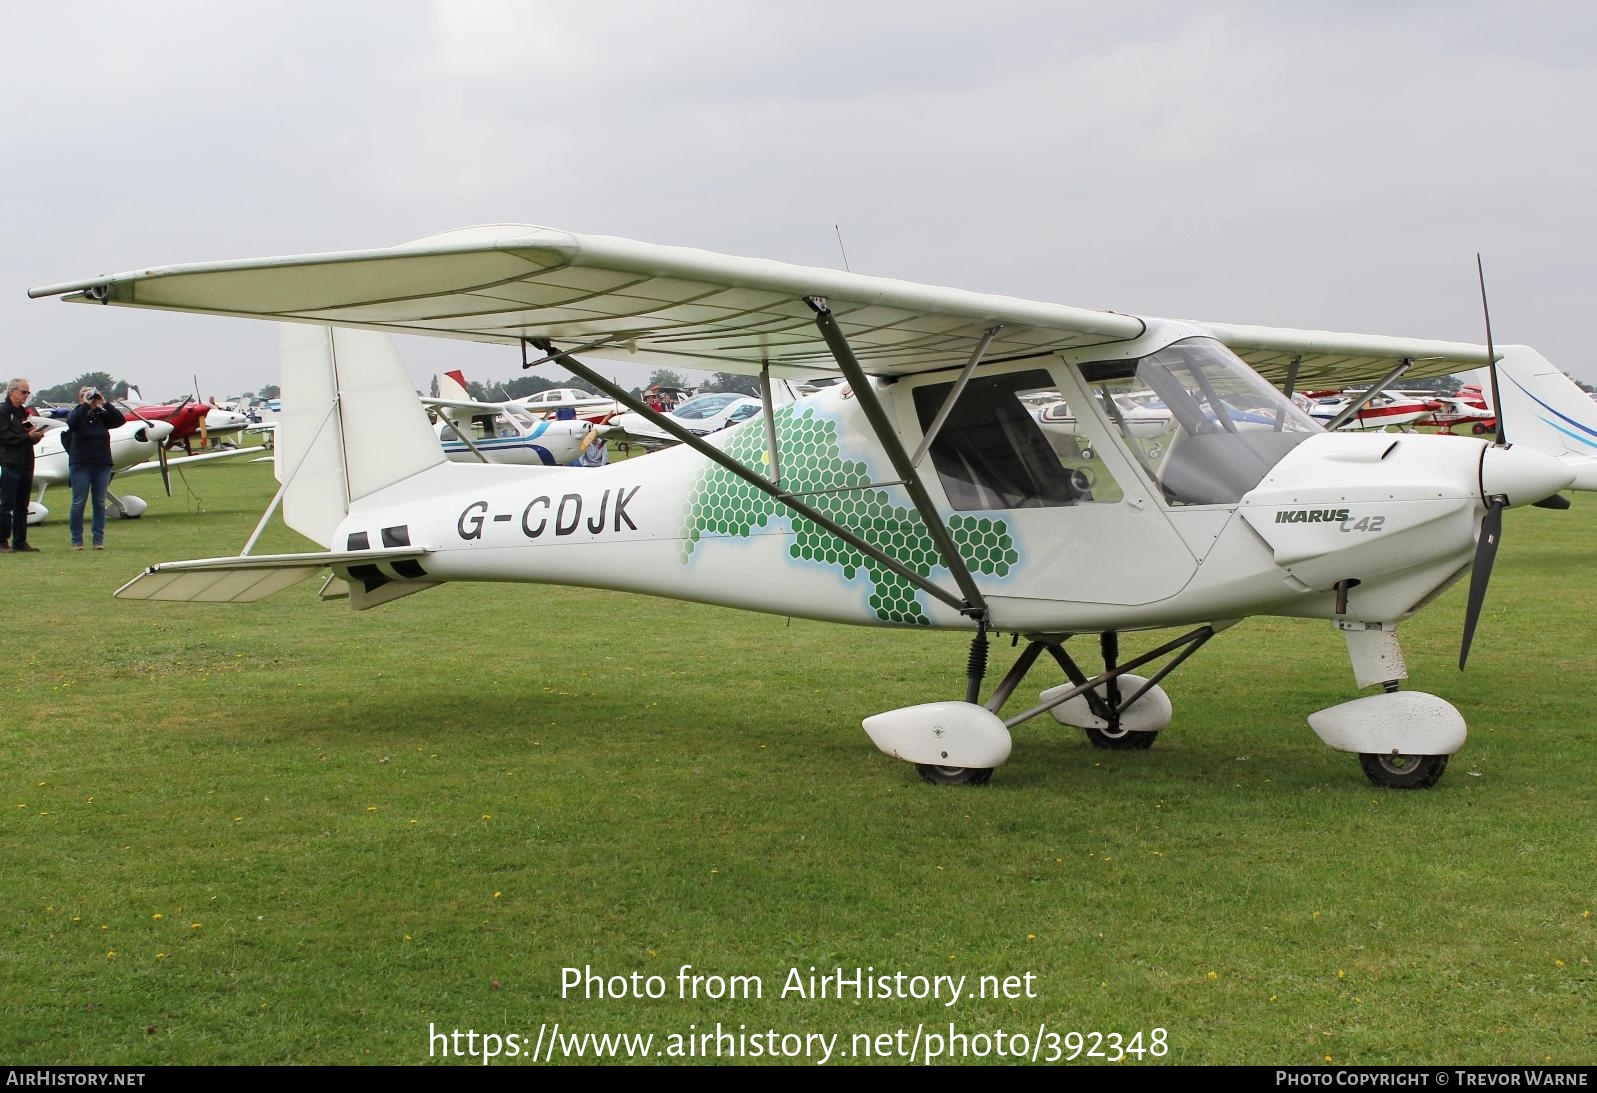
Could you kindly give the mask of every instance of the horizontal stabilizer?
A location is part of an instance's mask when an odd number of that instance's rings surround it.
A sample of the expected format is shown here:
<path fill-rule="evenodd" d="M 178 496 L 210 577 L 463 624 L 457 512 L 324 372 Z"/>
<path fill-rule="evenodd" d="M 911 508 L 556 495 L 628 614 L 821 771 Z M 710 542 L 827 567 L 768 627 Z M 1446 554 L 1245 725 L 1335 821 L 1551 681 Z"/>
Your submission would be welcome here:
<path fill-rule="evenodd" d="M 228 557 L 157 563 L 116 591 L 116 597 L 181 602 L 239 603 L 257 601 L 291 586 L 329 567 L 347 571 L 352 567 L 369 567 L 388 580 L 380 567 L 400 562 L 416 562 L 432 553 L 419 547 L 338 552 L 313 552 L 294 554 Z"/>

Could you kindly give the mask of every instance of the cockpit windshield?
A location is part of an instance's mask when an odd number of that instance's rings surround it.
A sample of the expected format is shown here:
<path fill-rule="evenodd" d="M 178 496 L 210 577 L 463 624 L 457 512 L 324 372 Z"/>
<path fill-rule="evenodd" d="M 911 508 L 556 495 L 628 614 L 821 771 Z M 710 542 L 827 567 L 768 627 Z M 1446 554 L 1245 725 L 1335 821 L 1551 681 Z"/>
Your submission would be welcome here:
<path fill-rule="evenodd" d="M 1182 340 L 1142 359 L 1081 364 L 1083 378 L 1099 397 L 1094 400 L 1171 505 L 1233 504 L 1261 481 L 1263 477 L 1292 447 L 1323 429 L 1216 340 L 1201 337 Z"/>
<path fill-rule="evenodd" d="M 712 417 L 724 410 L 729 404 L 742 396 L 734 392 L 717 392 L 697 396 L 684 403 L 673 412 L 675 417 L 685 420 L 700 420 Z"/>

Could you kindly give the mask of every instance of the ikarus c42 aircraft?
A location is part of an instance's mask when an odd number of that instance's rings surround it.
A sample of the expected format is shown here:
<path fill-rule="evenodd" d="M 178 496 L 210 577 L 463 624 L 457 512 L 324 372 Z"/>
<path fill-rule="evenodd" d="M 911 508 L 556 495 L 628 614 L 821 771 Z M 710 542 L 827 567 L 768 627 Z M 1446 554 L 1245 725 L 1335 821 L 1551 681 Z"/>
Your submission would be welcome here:
<path fill-rule="evenodd" d="M 152 268 L 33 290 L 73 301 L 285 320 L 283 407 L 276 448 L 283 519 L 326 551 L 240 556 L 156 564 L 117 592 L 127 598 L 244 603 L 331 569 L 324 591 L 362 610 L 454 580 L 588 585 L 843 623 L 972 631 L 963 701 L 935 701 L 864 718 L 871 740 L 936 783 L 982 783 L 1010 756 L 1012 727 L 1044 713 L 1108 748 L 1147 748 L 1173 715 L 1161 679 L 1225 627 L 1256 614 L 1326 619 L 1345 636 L 1357 688 L 1378 690 L 1308 717 L 1327 746 L 1357 754 L 1370 780 L 1393 788 L 1433 785 L 1466 737 L 1464 719 L 1445 699 L 1401 687 L 1400 623 L 1474 566 L 1464 643 L 1467 652 L 1506 507 L 1543 501 L 1576 479 L 1571 460 L 1484 439 L 1327 431 L 1270 384 L 1328 386 L 1371 375 L 1438 375 L 1484 365 L 1496 354 L 1482 345 L 1171 320 L 1069 307 L 525 225 L 468 228 L 389 249 Z M 530 365 L 559 364 L 677 437 L 680 447 L 594 469 L 449 463 L 387 339 L 373 330 L 507 343 Z M 678 366 L 758 374 L 768 398 L 773 378 L 839 375 L 847 381 L 703 439 L 649 409 L 584 362 L 636 353 Z M 1000 716 L 1031 669 L 1046 658 L 1065 677 L 1018 715 Z M 993 690 L 985 691 L 990 633 L 1019 634 L 1024 647 Z M 1053 397 L 1072 408 L 1075 443 L 1053 445 L 1032 410 Z M 1121 658 L 1121 634 L 1166 627 L 1182 631 L 1141 655 Z M 1169 413 L 1158 436 L 1125 420 L 1123 406 L 1160 404 Z M 1533 350 L 1507 346 L 1502 356 L 1540 363 Z M 1089 661 L 1071 640 L 1093 642 Z"/>

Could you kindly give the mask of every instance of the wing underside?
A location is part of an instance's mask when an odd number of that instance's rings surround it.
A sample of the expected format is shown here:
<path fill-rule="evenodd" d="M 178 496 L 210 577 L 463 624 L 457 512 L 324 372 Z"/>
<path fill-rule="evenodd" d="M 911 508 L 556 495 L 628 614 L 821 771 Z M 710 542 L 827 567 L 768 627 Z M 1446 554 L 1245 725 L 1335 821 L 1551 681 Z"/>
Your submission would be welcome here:
<path fill-rule="evenodd" d="M 1124 342 L 1142 335 L 1148 324 L 1137 316 L 1033 301 L 528 225 L 492 225 L 447 233 L 387 249 L 154 268 L 31 290 L 33 296 L 66 295 L 71 300 L 316 323 L 509 344 L 536 337 L 598 357 L 648 359 L 708 370 L 753 373 L 768 365 L 777 376 L 814 376 L 838 371 L 804 298 L 824 297 L 865 370 L 872 375 L 904 375 L 962 366 L 992 328 L 999 328 L 983 358 L 999 362 Z M 1198 324 L 1210 330 L 1274 383 L 1293 373 L 1298 388 L 1377 378 L 1405 359 L 1411 361 L 1410 376 L 1440 375 L 1485 364 L 1484 348 L 1464 343 L 1225 324 Z"/>

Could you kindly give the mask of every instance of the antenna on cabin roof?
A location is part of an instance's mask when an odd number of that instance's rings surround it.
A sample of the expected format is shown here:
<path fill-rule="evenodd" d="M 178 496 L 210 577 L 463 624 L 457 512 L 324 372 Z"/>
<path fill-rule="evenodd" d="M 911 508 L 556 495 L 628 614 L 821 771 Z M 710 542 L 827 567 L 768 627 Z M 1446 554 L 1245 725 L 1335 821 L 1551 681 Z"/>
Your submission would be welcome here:
<path fill-rule="evenodd" d="M 846 252 L 841 235 L 839 226 L 834 223 L 834 231 L 836 234 L 843 260 L 846 272 L 851 272 Z"/>

